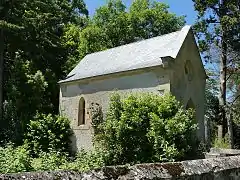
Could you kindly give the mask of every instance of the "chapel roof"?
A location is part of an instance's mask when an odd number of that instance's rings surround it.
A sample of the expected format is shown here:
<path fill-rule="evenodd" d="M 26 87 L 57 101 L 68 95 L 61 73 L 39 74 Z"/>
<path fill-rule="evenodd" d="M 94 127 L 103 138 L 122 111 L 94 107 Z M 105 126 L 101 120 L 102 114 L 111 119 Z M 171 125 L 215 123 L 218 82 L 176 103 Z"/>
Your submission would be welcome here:
<path fill-rule="evenodd" d="M 176 58 L 189 31 L 192 27 L 187 25 L 182 28 L 181 30 L 160 36 L 128 44 L 121 46 L 90 54 L 86 55 L 78 64 L 68 75 L 64 80 L 60 81 L 60 83 L 68 82 L 83 79 L 121 72 L 156 66 L 161 66 L 163 63 L 161 58 L 165 57 L 169 57 Z"/>

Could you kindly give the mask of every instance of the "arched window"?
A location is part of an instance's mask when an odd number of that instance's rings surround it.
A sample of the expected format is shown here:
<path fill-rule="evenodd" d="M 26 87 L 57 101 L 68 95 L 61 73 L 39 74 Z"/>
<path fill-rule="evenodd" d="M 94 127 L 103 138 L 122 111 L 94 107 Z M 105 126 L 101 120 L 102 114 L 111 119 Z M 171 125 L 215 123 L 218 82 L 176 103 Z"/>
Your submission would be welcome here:
<path fill-rule="evenodd" d="M 79 103 L 78 118 L 78 127 L 80 125 L 84 125 L 85 123 L 85 101 L 83 97 L 81 97 Z"/>

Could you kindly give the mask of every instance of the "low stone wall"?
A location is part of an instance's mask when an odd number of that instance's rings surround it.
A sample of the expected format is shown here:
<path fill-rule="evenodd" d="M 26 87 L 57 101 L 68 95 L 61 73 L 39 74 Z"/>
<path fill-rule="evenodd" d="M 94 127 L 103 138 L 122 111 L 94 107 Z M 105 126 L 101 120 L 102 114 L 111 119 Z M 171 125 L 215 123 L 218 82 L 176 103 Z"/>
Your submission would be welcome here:
<path fill-rule="evenodd" d="M 232 156 L 230 157 L 216 158 L 187 161 L 171 163 L 140 164 L 132 166 L 124 166 L 106 167 L 99 169 L 93 170 L 86 173 L 79 173 L 71 171 L 52 172 L 26 173 L 14 174 L 0 175 L 0 180 L 19 180 L 21 179 L 28 180 L 32 179 L 37 180 L 77 180 L 81 179 L 88 180 L 99 180 L 116 179 L 123 180 L 130 179 L 134 180 L 147 179 L 151 180 L 154 179 L 165 179 L 204 180 L 223 180 L 227 179 L 234 180 L 240 179 L 240 156 Z"/>
<path fill-rule="evenodd" d="M 209 150 L 211 151 L 205 154 L 205 158 L 212 158 L 223 157 L 232 156 L 236 156 L 240 155 L 240 150 L 236 149 L 228 149 L 216 148 L 212 148 Z"/>

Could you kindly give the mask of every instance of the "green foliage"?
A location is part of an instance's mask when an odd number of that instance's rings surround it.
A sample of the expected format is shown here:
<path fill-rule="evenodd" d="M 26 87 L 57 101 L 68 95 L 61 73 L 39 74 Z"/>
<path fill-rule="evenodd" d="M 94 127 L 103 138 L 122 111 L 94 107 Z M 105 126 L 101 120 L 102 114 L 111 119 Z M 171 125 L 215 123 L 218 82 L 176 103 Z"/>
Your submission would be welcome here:
<path fill-rule="evenodd" d="M 16 52 L 15 59 L 14 68 L 18 69 L 11 74 L 11 79 L 7 85 L 7 89 L 9 89 L 9 92 L 7 92 L 7 96 L 11 97 L 11 100 L 6 100 L 6 105 L 4 109 L 4 114 L 5 124 L 11 121 L 15 121 L 15 125 L 11 128 L 15 133 L 6 134 L 15 138 L 15 136 L 19 136 L 22 138 L 21 134 L 26 130 L 26 127 L 30 119 L 36 113 L 36 109 L 45 109 L 46 105 L 43 101 L 44 97 L 44 92 L 48 89 L 49 85 L 45 78 L 43 74 L 40 70 L 34 71 L 32 62 L 26 60 L 25 62 L 22 61 L 23 56 L 22 52 Z M 28 113 L 22 113 L 26 112 L 26 108 Z M 19 118 L 21 121 L 16 120 Z M 24 103 L 27 101 L 29 103 Z M 11 127 L 6 127 L 7 129 Z M 14 140 L 16 139 L 11 139 Z"/>
<path fill-rule="evenodd" d="M 111 0 L 105 5 L 97 9 L 92 19 L 90 19 L 86 27 L 81 30 L 79 28 L 80 34 L 79 46 L 78 50 L 80 59 L 82 58 L 87 54 L 106 49 L 126 44 L 144 39 L 149 38 L 168 33 L 178 30 L 185 24 L 184 17 L 179 17 L 172 13 L 168 12 L 168 6 L 162 3 L 154 1 L 152 3 L 148 0 L 137 0 L 133 2 L 129 8 L 131 10 L 127 11 L 125 4 L 120 0 Z"/>
<path fill-rule="evenodd" d="M 197 22 L 195 26 L 195 30 L 199 41 L 199 46 L 203 56 L 205 56 L 205 62 L 210 63 L 208 67 L 213 67 L 217 73 L 217 77 L 219 78 L 219 85 L 220 89 L 218 98 L 220 103 L 216 103 L 216 98 L 213 96 L 209 96 L 213 102 L 209 102 L 210 108 L 218 104 L 219 108 L 216 108 L 219 114 L 217 120 L 215 115 L 215 117 L 211 118 L 208 110 L 207 112 L 210 120 L 214 123 L 221 123 L 223 126 L 223 135 L 225 135 L 229 129 L 233 129 L 226 127 L 230 124 L 231 119 L 226 117 L 233 113 L 234 119 L 238 118 L 239 111 L 236 98 L 239 94 L 239 71 L 238 71 L 240 63 L 239 59 L 240 41 L 239 31 L 240 19 L 240 8 L 238 0 L 220 0 L 222 1 L 214 0 L 193 0 L 195 9 L 198 13 L 198 17 Z M 230 131 L 229 134 L 233 134 Z"/>
<path fill-rule="evenodd" d="M 213 147 L 218 148 L 223 148 L 230 149 L 231 148 L 229 136 L 230 135 L 226 134 L 225 137 L 220 139 L 216 137 L 214 141 Z"/>
<path fill-rule="evenodd" d="M 81 150 L 77 155 L 74 161 L 70 162 L 71 163 L 66 163 L 61 166 L 61 169 L 72 170 L 78 171 L 82 172 L 97 168 L 101 167 L 105 165 L 104 159 L 105 155 L 102 151 L 91 151 L 87 152 L 83 150 Z"/>
<path fill-rule="evenodd" d="M 169 6 L 163 3 L 155 1 L 145 0 L 137 0 L 132 3 L 132 4 L 130 8 L 129 19 L 130 23 L 131 31 L 133 34 L 134 39 L 144 39 L 153 37 L 169 33 L 177 30 L 183 26 L 185 22 L 183 16 L 178 17 L 174 14 L 168 12 L 168 10 Z"/>
<path fill-rule="evenodd" d="M 121 100 L 119 95 L 117 94 L 112 96 L 108 113 L 106 119 L 102 125 L 102 134 L 97 135 L 100 140 L 100 146 L 102 146 L 108 154 L 106 161 L 107 164 L 119 164 L 132 163 L 173 161 L 183 159 L 185 156 L 196 148 L 196 138 L 193 137 L 196 133 L 196 126 L 192 110 L 184 110 L 176 99 L 169 94 L 161 96 L 150 94 L 131 95 L 125 99 Z"/>
<path fill-rule="evenodd" d="M 34 119 L 35 120 L 31 120 L 25 137 L 25 143 L 29 145 L 31 153 L 35 155 L 37 155 L 41 152 L 49 152 L 54 151 L 65 152 L 69 152 L 70 148 L 70 137 L 72 134 L 72 129 L 71 131 L 69 120 L 63 117 L 59 116 L 54 116 L 50 114 L 48 115 L 41 114 L 37 114 Z"/>
<path fill-rule="evenodd" d="M 23 135 L 26 131 L 26 127 L 29 122 L 37 112 L 44 113 L 49 113 L 58 114 L 58 86 L 57 82 L 65 76 L 64 72 L 67 68 L 66 59 L 70 53 L 68 48 L 64 43 L 63 38 L 65 30 L 68 25 L 73 23 L 81 27 L 85 24 L 85 20 L 88 13 L 83 0 L 77 0 L 71 1 L 65 0 L 61 1 L 57 0 L 52 1 L 46 0 L 27 0 L 21 1 L 4 1 L 0 2 L 0 29 L 4 28 L 3 34 L 4 46 L 0 46 L 0 54 L 4 51 L 4 71 L 1 77 L 3 76 L 4 83 L 0 83 L 4 85 L 4 100 L 8 109 L 4 109 L 4 119 L 1 123 L 1 139 L 7 129 L 8 137 L 12 137 L 11 140 L 17 142 L 18 144 L 22 143 Z M 15 122 L 11 124 L 7 122 Z"/>
<path fill-rule="evenodd" d="M 93 25 L 89 25 L 81 31 L 80 36 L 81 41 L 80 41 L 78 49 L 80 59 L 81 58 L 82 58 L 88 54 L 99 51 L 107 49 L 107 38 L 102 29 L 97 26 Z"/>
<path fill-rule="evenodd" d="M 47 153 L 45 152 L 40 152 L 37 158 L 32 157 L 28 147 L 24 145 L 25 146 L 20 146 L 16 147 L 9 143 L 6 147 L 0 147 L 0 173 L 16 173 L 20 172 L 39 171 L 43 171 L 66 170 L 72 170 L 82 172 L 92 169 L 97 168 L 104 166 L 104 157 L 107 155 L 101 151 L 90 151 L 88 152 L 84 151 L 80 151 L 74 159 L 69 157 L 65 153 L 53 151 Z"/>
<path fill-rule="evenodd" d="M 68 162 L 68 158 L 67 157 L 64 153 L 56 152 L 52 151 L 54 152 L 47 153 L 43 152 L 40 153 L 38 158 L 33 158 L 31 162 L 31 165 L 33 169 L 33 171 L 47 171 L 60 170 L 62 165 Z"/>
<path fill-rule="evenodd" d="M 219 103 L 217 95 L 219 92 L 219 91 L 217 87 L 217 80 L 211 77 L 210 76 L 208 80 L 207 78 L 205 94 L 206 97 L 205 108 L 206 113 L 205 114 L 208 120 L 210 120 L 216 122 L 220 124 L 219 119 Z"/>
<path fill-rule="evenodd" d="M 208 70 L 207 73 L 209 77 L 206 81 L 205 96 L 205 119 L 208 123 L 209 141 L 209 145 L 210 145 L 214 144 L 216 133 L 217 135 L 217 125 L 221 124 L 222 122 L 220 116 L 219 117 L 220 111 L 220 107 L 218 97 L 217 95 L 219 94 L 218 82 L 215 77 L 213 72 Z"/>
<path fill-rule="evenodd" d="M 238 31 L 240 15 L 239 6 L 239 2 L 235 0 L 231 1 L 224 0 L 220 2 L 211 0 L 193 0 L 195 9 L 198 13 L 198 20 L 195 26 L 195 28 L 198 33 L 200 48 L 201 50 L 206 51 L 210 49 L 212 45 L 217 46 L 221 48 L 221 37 L 224 33 L 225 40 L 226 38 L 227 46 L 233 48 L 233 50 L 239 46 L 239 40 Z"/>
<path fill-rule="evenodd" d="M 171 114 L 165 117 L 162 117 L 156 114 L 151 114 L 150 127 L 150 131 L 148 132 L 148 136 L 154 148 L 154 154 L 155 161 L 172 161 L 176 159 L 180 159 L 184 157 L 193 149 L 196 144 L 193 138 L 196 126 L 194 126 L 193 121 L 194 121 L 193 116 L 193 112 L 189 110 L 187 112 L 181 109 L 176 112 L 170 112 Z M 173 99 L 171 99 L 170 102 L 175 103 Z M 163 113 L 158 111 L 159 115 Z M 165 109 L 162 106 L 161 109 Z M 169 111 L 168 109 L 165 110 Z"/>
<path fill-rule="evenodd" d="M 32 170 L 31 165 L 31 159 L 27 150 L 26 147 L 23 146 L 15 147 L 11 144 L 9 144 L 5 147 L 0 147 L 0 173 L 9 173 L 22 172 L 26 172 Z"/>

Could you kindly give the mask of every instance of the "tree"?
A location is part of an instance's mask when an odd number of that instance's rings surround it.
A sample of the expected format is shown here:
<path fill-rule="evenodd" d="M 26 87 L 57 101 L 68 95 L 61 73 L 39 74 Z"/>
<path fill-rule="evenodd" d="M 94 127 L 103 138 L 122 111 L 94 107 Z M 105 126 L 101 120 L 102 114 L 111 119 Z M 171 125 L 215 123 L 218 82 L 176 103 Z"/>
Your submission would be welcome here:
<path fill-rule="evenodd" d="M 18 25 L 10 23 L 8 21 L 9 14 L 11 13 L 11 9 L 12 5 L 10 1 L 5 0 L 0 2 L 0 120 L 2 120 L 3 116 L 3 97 L 4 71 L 4 55 L 6 46 L 5 45 L 5 32 L 8 32 L 16 30 L 20 28 Z"/>
<path fill-rule="evenodd" d="M 236 47 L 236 42 L 239 42 L 239 35 L 237 30 L 239 26 L 239 22 L 240 13 L 239 8 L 240 8 L 238 0 L 226 1 L 228 0 L 193 0 L 195 9 L 198 13 L 198 21 L 195 28 L 198 34 L 200 49 L 206 54 L 211 48 L 216 47 L 219 49 L 219 69 L 220 73 L 219 80 L 220 89 L 219 94 L 219 98 L 221 121 L 224 130 L 223 135 L 227 132 L 227 125 L 230 124 L 227 120 L 227 83 L 229 72 L 229 65 L 233 64 L 233 68 L 236 61 L 229 56 Z M 213 57 L 210 53 L 210 56 L 205 56 L 208 60 Z"/>
<path fill-rule="evenodd" d="M 6 5 L 3 6 L 2 11 L 7 12 L 7 22 L 22 27 L 18 32 L 5 32 L 4 36 L 5 40 L 4 46 L 8 49 L 4 52 L 4 66 L 6 67 L 4 73 L 4 91 L 5 111 L 5 123 L 14 122 L 13 129 L 18 130 L 10 137 L 15 137 L 20 141 L 28 123 L 34 116 L 36 112 L 51 113 L 58 114 L 58 87 L 57 82 L 65 76 L 62 72 L 63 72 L 68 53 L 66 47 L 61 40 L 66 26 L 73 23 L 83 26 L 87 13 L 86 7 L 82 0 L 76 0 L 72 1 L 68 0 L 45 0 L 41 1 L 23 0 L 17 1 L 5 1 L 11 8 Z"/>
<path fill-rule="evenodd" d="M 92 19 L 89 20 L 87 27 L 80 31 L 80 42 L 79 46 L 80 58 L 82 58 L 87 54 L 102 50 L 119 46 L 141 40 L 165 34 L 181 29 L 185 22 L 183 16 L 179 17 L 172 13 L 168 12 L 168 6 L 162 3 L 154 1 L 144 0 L 135 0 L 129 8 L 129 11 L 126 10 L 126 6 L 124 4 L 121 0 L 110 0 L 107 4 L 97 9 Z"/>
<path fill-rule="evenodd" d="M 3 31 L 4 30 L 0 29 L 0 118 L 2 121 L 3 114 L 2 116 L 3 112 L 3 96 L 2 91 L 3 93 L 3 73 L 4 54 L 3 56 L 4 50 L 4 36 Z"/>
<path fill-rule="evenodd" d="M 215 141 L 217 133 L 216 129 L 218 124 L 220 123 L 219 120 L 219 112 L 220 108 L 219 107 L 219 103 L 217 95 L 219 92 L 218 83 L 218 79 L 216 79 L 216 77 L 215 73 L 208 69 L 207 72 L 208 77 L 209 77 L 206 82 L 205 97 L 206 97 L 205 106 L 205 119 L 208 125 L 208 132 L 209 138 L 208 136 L 209 144 L 209 145 L 213 145 L 211 144 Z"/>
<path fill-rule="evenodd" d="M 168 10 L 169 6 L 163 3 L 155 1 L 145 0 L 137 0 L 132 3 L 132 4 L 130 8 L 129 17 L 131 31 L 133 34 L 134 41 L 150 38 L 161 35 L 176 31 L 180 29 L 184 24 L 185 23 L 183 15 L 179 17 L 174 14 L 169 12 Z"/>
<path fill-rule="evenodd" d="M 23 29 L 17 23 L 13 22 L 8 22 L 11 21 L 9 17 L 11 13 L 13 2 L 6 0 L 4 0 L 0 2 L 0 120 L 1 124 L 2 124 L 0 129 L 2 138 L 3 136 L 3 134 L 2 134 L 8 127 L 4 121 L 3 108 L 4 108 L 3 104 L 4 98 L 4 82 L 6 78 L 5 75 L 6 58 L 5 57 L 7 45 L 5 44 L 7 37 L 6 39 L 7 34 L 11 33 L 15 33 L 19 31 L 17 30 Z"/>

